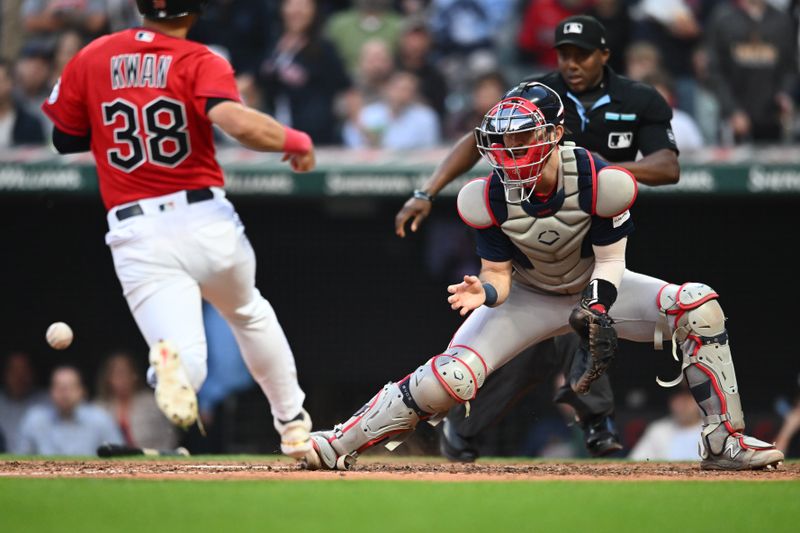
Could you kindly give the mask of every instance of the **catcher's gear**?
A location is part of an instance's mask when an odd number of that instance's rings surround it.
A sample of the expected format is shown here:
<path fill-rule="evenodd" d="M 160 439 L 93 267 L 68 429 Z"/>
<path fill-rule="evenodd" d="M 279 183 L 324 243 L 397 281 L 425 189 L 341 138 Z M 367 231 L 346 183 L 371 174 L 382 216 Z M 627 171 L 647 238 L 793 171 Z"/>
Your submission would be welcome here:
<path fill-rule="evenodd" d="M 582 358 L 583 364 L 576 365 L 579 375 L 570 376 L 571 386 L 577 394 L 587 394 L 591 384 L 604 374 L 616 354 L 618 341 L 616 331 L 613 327 L 613 320 L 608 316 L 607 312 L 616 299 L 617 291 L 613 284 L 605 280 L 599 279 L 593 279 L 584 291 L 579 305 L 571 314 L 569 320 L 571 326 L 582 339 L 580 351 L 577 355 Z"/>
<path fill-rule="evenodd" d="M 700 452 L 702 457 L 701 469 L 708 470 L 752 470 L 777 468 L 784 459 L 784 454 L 773 445 L 750 436 L 737 433 L 728 435 L 723 442 L 723 451 L 718 454 L 713 454 L 704 449 L 702 438 Z"/>
<path fill-rule="evenodd" d="M 536 82 L 524 82 L 504 95 L 503 99 L 486 113 L 480 125 L 475 131 L 477 148 L 486 161 L 498 171 L 505 190 L 507 202 L 518 204 L 530 198 L 547 160 L 560 139 L 555 126 L 564 124 L 564 106 L 558 94 L 546 85 Z M 520 142 L 508 143 L 512 134 Z"/>
<path fill-rule="evenodd" d="M 571 386 L 577 394 L 587 394 L 592 383 L 605 373 L 613 360 L 617 349 L 617 334 L 613 326 L 613 320 L 604 312 L 578 306 L 571 314 L 569 320 L 572 327 L 582 337 L 582 347 L 577 356 L 583 358 L 584 364 L 578 366 L 582 371 L 580 376 L 571 380 Z"/>
<path fill-rule="evenodd" d="M 432 358 L 400 382 L 386 384 L 381 391 L 344 423 L 334 427 L 333 431 L 312 433 L 312 450 L 306 457 L 306 466 L 311 469 L 346 469 L 352 465 L 359 453 L 394 436 L 386 445 L 391 451 L 398 446 L 409 432 L 414 429 L 420 420 L 437 421 L 434 416 L 446 412 L 457 403 L 467 402 L 475 397 L 487 374 L 487 367 L 479 355 L 467 347 L 456 346 Z"/>
<path fill-rule="evenodd" d="M 496 176 L 473 180 L 464 185 L 458 194 L 457 207 L 459 215 L 466 224 L 478 230 L 498 226 L 520 252 L 512 260 L 516 278 L 525 284 L 550 293 L 579 294 L 592 278 L 596 259 L 583 248 L 592 225 L 593 216 L 612 218 L 615 226 L 628 224 L 629 208 L 636 199 L 636 181 L 624 170 L 606 167 L 594 173 L 592 169 L 601 165 L 589 152 L 565 141 L 559 149 L 560 166 L 558 189 L 547 203 L 506 204 L 504 188 Z M 558 216 L 547 216 L 547 210 L 558 209 Z"/>
<path fill-rule="evenodd" d="M 202 13 L 209 0 L 136 0 L 138 10 L 145 18 L 157 20 L 171 19 L 186 16 L 193 13 Z"/>
<path fill-rule="evenodd" d="M 717 300 L 718 294 L 709 286 L 699 283 L 687 283 L 680 286 L 672 284 L 665 285 L 658 294 L 658 304 L 667 321 L 672 320 L 673 357 L 678 361 L 677 348 L 679 344 L 682 352 L 681 376 L 667 383 L 657 378 L 658 385 L 669 387 L 679 384 L 685 375 L 691 391 L 703 412 L 703 429 L 701 433 L 700 448 L 703 468 L 733 470 L 761 468 L 783 461 L 783 454 L 772 445 L 742 434 L 745 424 L 725 323 L 725 316 Z"/>

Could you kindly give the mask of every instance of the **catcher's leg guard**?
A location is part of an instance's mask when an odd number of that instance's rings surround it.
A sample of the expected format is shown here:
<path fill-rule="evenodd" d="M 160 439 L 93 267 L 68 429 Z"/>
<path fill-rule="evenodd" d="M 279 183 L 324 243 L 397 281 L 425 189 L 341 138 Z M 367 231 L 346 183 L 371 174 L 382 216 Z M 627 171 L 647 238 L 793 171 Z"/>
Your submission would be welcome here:
<path fill-rule="evenodd" d="M 728 469 L 746 469 L 761 468 L 775 464 L 783 459 L 783 455 L 770 444 L 742 434 L 745 424 L 722 308 L 717 301 L 718 295 L 709 286 L 699 283 L 688 283 L 680 286 L 667 284 L 659 293 L 658 301 L 661 311 L 674 320 L 673 353 L 677 361 L 676 344 L 680 344 L 683 354 L 682 375 L 670 383 L 656 379 L 660 385 L 667 387 L 679 384 L 685 375 L 692 393 L 703 412 L 703 428 L 700 441 L 700 451 L 704 468 Z"/>
<path fill-rule="evenodd" d="M 457 403 L 463 403 L 473 399 L 486 377 L 487 367 L 478 354 L 465 347 L 454 347 L 428 361 L 411 374 L 399 382 L 386 384 L 381 391 L 344 423 L 336 426 L 332 431 L 316 432 L 312 434 L 313 451 L 305 458 L 308 468 L 346 469 L 350 467 L 359 453 L 394 436 L 401 435 L 414 429 L 419 421 L 447 411 Z M 395 441 L 386 444 L 391 450 L 395 448 Z"/>

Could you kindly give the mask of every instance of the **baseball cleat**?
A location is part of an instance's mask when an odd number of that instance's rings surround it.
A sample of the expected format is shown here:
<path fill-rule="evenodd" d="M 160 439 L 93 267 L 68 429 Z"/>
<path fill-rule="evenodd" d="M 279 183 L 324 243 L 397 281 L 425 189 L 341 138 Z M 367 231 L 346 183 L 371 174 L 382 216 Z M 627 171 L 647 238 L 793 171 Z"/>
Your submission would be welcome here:
<path fill-rule="evenodd" d="M 158 407 L 172 423 L 184 429 L 188 428 L 198 421 L 198 407 L 196 394 L 189 381 L 178 353 L 174 346 L 169 341 L 160 341 L 151 348 L 149 356 L 150 365 L 154 370 L 156 377 L 155 397 Z"/>
<path fill-rule="evenodd" d="M 348 470 L 355 464 L 356 460 L 354 456 L 350 455 L 339 455 L 328 440 L 334 435 L 333 431 L 326 431 L 324 432 L 315 432 L 311 434 L 311 440 L 312 448 L 303 459 L 303 466 L 309 470 Z"/>
<path fill-rule="evenodd" d="M 619 440 L 619 437 L 612 419 L 610 416 L 603 416 L 590 422 L 580 424 L 584 432 L 584 438 L 586 447 L 592 457 L 602 457 L 611 455 L 623 449 L 623 447 Z"/>
<path fill-rule="evenodd" d="M 311 417 L 305 409 L 301 409 L 300 413 L 289 421 L 282 421 L 276 418 L 274 422 L 275 428 L 281 437 L 281 452 L 285 455 L 298 459 L 303 459 L 308 452 L 312 449 L 310 434 L 312 423 Z"/>
<path fill-rule="evenodd" d="M 448 418 L 444 418 L 441 424 L 441 428 L 439 444 L 440 453 L 450 461 L 459 462 L 474 462 L 479 456 L 479 452 L 471 441 L 458 434 L 455 428 Z"/>
<path fill-rule="evenodd" d="M 784 459 L 784 454 L 773 445 L 740 433 L 734 433 L 727 437 L 723 451 L 719 454 L 712 454 L 703 449 L 701 438 L 700 454 L 703 458 L 700 469 L 707 470 L 755 470 L 766 469 L 770 470 L 777 469 Z"/>

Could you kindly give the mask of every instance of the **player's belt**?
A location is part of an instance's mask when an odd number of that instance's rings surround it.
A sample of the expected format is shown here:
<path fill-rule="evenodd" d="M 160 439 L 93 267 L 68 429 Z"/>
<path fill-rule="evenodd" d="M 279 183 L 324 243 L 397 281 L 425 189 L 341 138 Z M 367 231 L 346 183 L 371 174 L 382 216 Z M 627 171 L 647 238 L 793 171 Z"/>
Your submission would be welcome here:
<path fill-rule="evenodd" d="M 214 195 L 213 191 L 209 188 L 203 188 L 205 189 L 187 190 L 186 195 L 187 203 L 190 204 L 212 199 Z M 144 214 L 144 211 L 141 206 L 137 203 L 116 211 L 116 216 L 119 221 L 121 221 L 131 217 Z"/>

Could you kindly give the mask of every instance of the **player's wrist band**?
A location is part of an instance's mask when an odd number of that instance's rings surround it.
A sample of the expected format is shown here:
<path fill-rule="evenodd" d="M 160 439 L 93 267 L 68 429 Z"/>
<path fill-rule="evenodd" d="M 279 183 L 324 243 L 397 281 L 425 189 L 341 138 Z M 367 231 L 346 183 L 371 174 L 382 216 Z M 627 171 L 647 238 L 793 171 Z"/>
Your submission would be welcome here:
<path fill-rule="evenodd" d="M 605 313 L 609 310 L 616 300 L 618 291 L 612 283 L 604 279 L 596 278 L 589 282 L 582 294 L 581 305 L 586 308 L 598 308 L 594 306 L 602 306 Z"/>
<path fill-rule="evenodd" d="M 412 197 L 416 199 L 419 199 L 424 200 L 429 202 L 433 202 L 434 198 L 434 196 L 430 195 L 424 191 L 420 189 L 417 189 L 413 191 Z"/>
<path fill-rule="evenodd" d="M 483 283 L 482 285 L 485 292 L 485 298 L 484 305 L 491 307 L 497 303 L 498 297 L 497 291 L 494 286 L 490 283 Z"/>
<path fill-rule="evenodd" d="M 311 138 L 307 133 L 292 128 L 284 125 L 285 139 L 282 151 L 285 153 L 295 155 L 303 155 L 307 153 L 312 149 L 313 145 Z"/>

